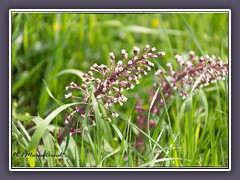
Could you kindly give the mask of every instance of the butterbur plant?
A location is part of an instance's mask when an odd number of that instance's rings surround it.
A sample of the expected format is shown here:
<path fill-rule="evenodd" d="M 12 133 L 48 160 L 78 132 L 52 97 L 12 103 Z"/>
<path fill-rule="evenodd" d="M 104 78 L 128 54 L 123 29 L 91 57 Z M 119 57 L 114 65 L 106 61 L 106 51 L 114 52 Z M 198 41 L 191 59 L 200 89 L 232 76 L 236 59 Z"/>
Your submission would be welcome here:
<path fill-rule="evenodd" d="M 170 62 L 166 63 L 167 69 L 162 68 L 157 70 L 155 74 L 157 81 L 154 85 L 155 87 L 159 87 L 162 93 L 156 93 L 156 90 L 149 90 L 149 94 L 151 95 L 151 99 L 154 101 L 151 107 L 149 106 L 151 113 L 155 114 L 159 114 L 160 110 L 164 107 L 164 100 L 167 105 L 170 101 L 170 99 L 174 98 L 178 94 L 183 101 L 188 97 L 190 93 L 195 93 L 198 89 L 216 82 L 219 80 L 224 80 L 228 74 L 228 62 L 223 62 L 220 57 L 216 58 L 214 55 L 210 56 L 208 55 L 200 57 L 196 57 L 194 51 L 189 51 L 189 59 L 177 54 L 175 57 L 179 65 L 177 70 L 175 72 Z M 147 115 L 146 117 L 147 110 L 144 110 L 139 99 L 137 104 L 136 109 L 139 113 L 138 119 L 137 121 L 138 125 L 142 130 L 146 131 Z M 144 136 L 140 135 L 136 142 L 136 147 L 143 148 L 144 140 Z M 150 128 L 156 125 L 153 120 L 150 120 Z M 156 97 L 153 99 L 155 93 Z"/>
<path fill-rule="evenodd" d="M 80 130 L 75 129 L 75 125 L 76 119 L 73 114 L 77 113 L 83 117 L 87 116 L 89 120 L 94 123 L 94 111 L 92 103 L 87 115 L 85 114 L 87 106 L 86 104 L 88 103 L 91 96 L 92 89 L 93 91 L 92 95 L 96 98 L 96 101 L 100 104 L 110 113 L 112 117 L 117 117 L 120 115 L 118 113 L 111 110 L 110 107 L 114 104 L 124 105 L 122 104 L 127 101 L 128 98 L 123 95 L 124 90 L 134 89 L 135 85 L 140 83 L 139 80 L 142 76 L 147 75 L 148 73 L 154 65 L 149 59 L 153 58 L 157 58 L 165 55 L 165 52 L 155 52 L 157 48 L 146 45 L 141 51 L 138 47 L 134 47 L 133 54 L 132 58 L 128 58 L 128 54 L 124 48 L 121 52 L 122 60 L 116 61 L 115 55 L 111 52 L 109 55 L 110 57 L 110 68 L 103 64 L 99 65 L 95 64 L 89 68 L 91 69 L 87 73 L 83 74 L 83 83 L 80 85 L 75 84 L 77 83 L 71 82 L 66 88 L 67 91 L 77 90 L 82 92 L 84 94 L 81 97 L 75 96 L 70 92 L 65 95 L 65 98 L 70 99 L 74 102 L 81 102 L 81 105 L 75 105 L 75 111 L 70 114 L 67 112 L 65 122 L 65 127 L 63 131 L 58 135 L 58 143 L 61 144 L 64 139 L 67 135 L 69 131 L 67 130 L 70 124 L 70 133 L 77 133 L 81 132 L 81 128 Z M 101 117 L 110 120 L 112 120 L 108 117 Z"/>

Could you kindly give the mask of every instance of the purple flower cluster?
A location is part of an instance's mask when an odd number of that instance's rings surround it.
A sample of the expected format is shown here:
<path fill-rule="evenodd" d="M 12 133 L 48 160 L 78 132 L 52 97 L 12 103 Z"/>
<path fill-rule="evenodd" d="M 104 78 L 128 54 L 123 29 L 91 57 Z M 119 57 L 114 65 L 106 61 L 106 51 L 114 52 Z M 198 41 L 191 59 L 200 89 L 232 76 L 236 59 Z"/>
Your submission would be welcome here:
<path fill-rule="evenodd" d="M 90 97 L 88 83 L 93 84 L 95 88 L 94 95 L 99 103 L 104 102 L 104 107 L 111 112 L 112 116 L 118 116 L 118 114 L 109 110 L 109 108 L 114 104 L 118 104 L 123 105 L 123 103 L 127 101 L 127 97 L 126 97 L 121 93 L 125 90 L 132 89 L 136 86 L 134 85 L 140 83 L 139 80 L 143 75 L 147 75 L 147 71 L 150 71 L 154 64 L 147 59 L 152 58 L 157 58 L 166 54 L 163 52 L 159 52 L 153 53 L 157 48 L 151 48 L 147 44 L 143 49 L 141 54 L 139 47 L 134 47 L 133 56 L 127 61 L 128 55 L 124 49 L 121 51 L 122 59 L 116 62 L 114 53 L 109 53 L 111 65 L 110 69 L 104 64 L 99 65 L 95 63 L 89 68 L 92 70 L 87 73 L 83 74 L 83 80 L 86 84 L 79 86 L 73 82 L 68 86 L 67 85 L 66 90 L 76 89 L 84 92 L 84 97 L 81 102 L 87 102 L 89 97 Z M 75 99 L 80 97 L 74 97 L 71 93 L 65 94 L 65 98 L 70 98 Z M 95 76 L 95 72 L 96 73 L 100 74 L 101 78 Z"/>
<path fill-rule="evenodd" d="M 167 63 L 167 70 L 162 69 L 158 69 L 155 73 L 159 80 L 157 84 L 160 86 L 164 96 L 166 103 L 169 98 L 174 98 L 175 92 L 178 92 L 180 96 L 183 100 L 187 98 L 188 94 L 187 89 L 191 89 L 194 93 L 200 87 L 208 86 L 209 84 L 218 82 L 216 80 L 224 80 L 228 73 L 228 62 L 223 62 L 220 57 L 216 58 L 213 54 L 213 56 L 205 55 L 207 56 L 198 58 L 192 50 L 189 53 L 189 60 L 188 60 L 182 56 L 176 55 L 175 57 L 179 64 L 178 71 L 174 71 L 171 63 Z M 153 108 L 153 113 L 157 113 L 161 109 L 163 104 L 163 100 L 160 93 L 157 98 L 158 102 L 155 102 L 155 106 Z M 193 90 L 194 85 L 198 85 L 194 88 Z"/>
<path fill-rule="evenodd" d="M 81 102 L 86 104 L 88 102 L 91 95 L 90 92 L 90 83 L 95 88 L 93 93 L 95 97 L 99 104 L 102 104 L 104 108 L 108 110 L 113 117 L 117 117 L 120 115 L 118 113 L 114 112 L 109 109 L 113 104 L 119 104 L 121 105 L 128 100 L 122 93 L 125 90 L 133 89 L 135 85 L 140 83 L 139 80 L 143 75 L 147 75 L 154 65 L 151 61 L 147 60 L 150 58 L 157 58 L 165 55 L 165 52 L 157 52 L 155 47 L 151 48 L 148 44 L 141 51 L 138 47 L 134 47 L 133 53 L 132 57 L 128 59 L 128 54 L 124 48 L 121 52 L 122 60 L 117 61 L 113 52 L 109 53 L 110 59 L 110 68 L 103 64 L 99 65 L 95 63 L 91 66 L 89 71 L 83 75 L 83 82 L 80 86 L 73 82 L 70 83 L 66 88 L 67 91 L 72 90 L 78 90 L 83 92 L 84 96 L 79 97 L 74 95 L 70 92 L 65 95 L 65 98 L 74 100 L 72 102 Z M 82 131 L 80 130 L 75 130 L 74 125 L 77 119 L 73 116 L 67 115 L 65 122 L 65 127 L 62 133 L 59 134 L 58 138 L 58 142 L 60 145 L 67 134 L 67 127 L 70 119 L 70 129 L 72 133 L 77 133 Z M 74 113 L 78 113 L 83 117 L 85 117 L 86 105 L 76 105 Z M 93 108 L 91 105 L 88 115 L 88 119 L 95 123 L 91 118 L 94 114 Z M 111 119 L 108 117 L 101 117 L 109 120 Z"/>
<path fill-rule="evenodd" d="M 163 93 L 166 104 L 169 102 L 169 99 L 173 98 L 177 92 L 183 100 L 187 98 L 189 89 L 194 92 L 198 89 L 208 85 L 212 83 L 216 83 L 218 79 L 219 80 L 225 80 L 225 78 L 228 74 L 228 62 L 223 62 L 220 58 L 216 58 L 213 54 L 213 56 L 206 55 L 205 57 L 197 57 L 193 51 L 189 51 L 189 58 L 185 58 L 182 56 L 176 55 L 175 57 L 179 64 L 178 71 L 174 71 L 171 63 L 166 63 L 167 69 L 158 69 L 155 73 L 158 79 L 156 84 L 154 85 L 160 87 Z M 144 110 L 139 99 L 135 108 L 139 114 L 137 121 L 138 127 L 145 131 L 146 129 L 147 115 L 146 117 L 147 110 Z M 160 93 L 158 93 L 151 110 L 152 114 L 158 114 L 163 107 L 163 98 Z M 140 135 L 137 139 L 135 146 L 139 148 L 143 148 L 144 141 L 144 137 Z M 150 90 L 149 93 L 152 99 L 157 91 L 154 90 Z M 150 120 L 150 128 L 155 127 L 154 121 Z M 193 88 L 195 84 L 195 90 Z"/>

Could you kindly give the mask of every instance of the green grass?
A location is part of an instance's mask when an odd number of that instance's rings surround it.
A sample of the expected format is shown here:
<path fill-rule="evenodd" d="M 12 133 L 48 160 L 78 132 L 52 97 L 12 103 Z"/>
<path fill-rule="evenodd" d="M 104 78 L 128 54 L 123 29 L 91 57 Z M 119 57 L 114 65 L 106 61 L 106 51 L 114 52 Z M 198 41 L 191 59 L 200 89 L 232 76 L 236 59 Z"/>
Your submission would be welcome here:
<path fill-rule="evenodd" d="M 109 52 L 114 52 L 117 60 L 121 58 L 121 49 L 132 50 L 134 46 L 144 47 L 147 43 L 163 52 L 167 55 L 154 62 L 156 68 L 161 66 L 166 67 L 166 62 L 171 62 L 174 68 L 177 69 L 177 61 L 173 58 L 177 54 L 186 54 L 193 49 L 197 55 L 215 55 L 221 57 L 224 61 L 228 61 L 228 13 L 181 13 L 147 14 L 84 14 L 12 13 L 12 136 L 12 167 L 138 167 L 225 167 L 229 167 L 228 146 L 228 79 L 203 88 L 191 95 L 184 101 L 176 94 L 172 103 L 164 103 L 164 107 L 158 115 L 154 116 L 148 112 L 148 124 L 150 119 L 154 119 L 157 125 L 154 129 L 144 132 L 136 126 L 137 113 L 134 109 L 136 101 L 135 96 L 139 96 L 145 109 L 149 108 L 149 95 L 145 88 L 151 89 L 154 82 L 154 71 L 147 75 L 135 89 L 123 93 L 129 99 L 123 106 L 115 105 L 112 109 L 121 115 L 117 118 L 111 118 L 111 122 L 102 119 L 100 115 L 108 116 L 102 105 L 97 103 L 93 94 L 88 104 L 93 103 L 96 125 L 91 125 L 86 118 L 78 117 L 78 126 L 84 126 L 82 135 L 68 136 L 61 146 L 57 146 L 55 129 L 63 127 L 64 115 L 65 108 L 72 105 L 70 101 L 64 99 L 65 87 L 72 81 L 81 84 L 82 72 L 86 72 L 93 63 L 110 65 Z M 37 151 L 41 154 L 48 152 L 55 154 L 65 153 L 63 157 L 25 157 L 24 153 Z M 135 147 L 134 143 L 137 137 L 141 132 L 146 139 L 143 152 L 139 153 Z M 23 156 L 15 156 L 19 152 Z M 160 90 L 156 93 L 163 95 Z"/>

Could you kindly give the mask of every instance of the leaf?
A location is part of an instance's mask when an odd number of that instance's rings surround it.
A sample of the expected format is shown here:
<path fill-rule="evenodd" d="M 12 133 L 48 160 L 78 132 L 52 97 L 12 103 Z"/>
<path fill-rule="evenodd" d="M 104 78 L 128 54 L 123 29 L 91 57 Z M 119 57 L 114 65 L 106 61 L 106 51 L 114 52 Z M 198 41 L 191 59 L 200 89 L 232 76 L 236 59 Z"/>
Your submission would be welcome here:
<path fill-rule="evenodd" d="M 116 125 L 111 122 L 110 123 L 111 125 L 118 135 L 119 139 L 120 137 L 120 140 L 124 141 L 122 142 L 126 144 L 132 149 L 130 150 L 133 150 L 141 160 L 145 161 L 145 158 L 133 147 L 132 146 L 131 144 L 130 144 L 124 139 L 122 134 Z"/>
<path fill-rule="evenodd" d="M 41 117 L 37 116 L 32 119 L 32 120 L 36 125 L 37 127 L 40 126 L 41 122 L 42 124 L 43 119 Z"/>
<path fill-rule="evenodd" d="M 61 112 L 67 108 L 74 105 L 78 104 L 80 103 L 71 103 L 69 104 L 68 104 L 61 106 L 56 109 L 46 117 L 43 121 L 36 120 L 33 122 L 37 122 L 37 128 L 33 134 L 30 143 L 29 141 L 28 149 L 28 153 L 33 154 L 35 154 L 40 140 L 45 132 L 49 123 Z M 31 167 L 34 167 L 35 165 L 35 156 L 28 156 L 28 160 Z"/>
<path fill-rule="evenodd" d="M 16 117 L 16 119 L 20 121 L 29 121 L 33 119 L 35 117 L 33 116 L 20 116 L 22 115 Z"/>
<path fill-rule="evenodd" d="M 100 115 L 100 111 L 98 106 L 98 102 L 97 102 L 93 92 L 93 90 L 91 96 L 92 101 L 93 109 L 95 113 L 96 126 L 97 130 L 97 145 L 98 149 L 97 147 L 98 153 L 98 162 L 100 162 L 102 154 L 102 144 L 104 128 L 104 122 L 103 122 L 101 117 Z"/>
<path fill-rule="evenodd" d="M 46 60 L 43 60 L 39 62 L 35 67 L 31 69 L 31 71 L 26 74 L 22 73 L 20 80 L 19 80 L 15 83 L 13 84 L 12 89 L 12 94 L 15 94 L 17 91 L 19 89 L 24 85 L 31 79 L 34 74 L 40 71 L 41 71 L 42 66 L 45 64 Z"/>
<path fill-rule="evenodd" d="M 162 91 L 162 89 L 160 89 L 161 96 L 163 100 L 164 106 L 165 111 L 167 116 L 168 122 L 170 129 L 172 135 L 173 133 L 172 127 L 171 123 L 168 111 L 168 107 L 167 107 L 164 95 Z"/>
<path fill-rule="evenodd" d="M 44 145 L 45 149 L 46 156 L 48 164 L 48 167 L 54 167 L 55 165 L 54 160 L 55 160 L 54 156 L 50 156 L 52 155 L 55 155 L 54 146 L 53 139 L 50 135 L 49 131 L 45 131 L 42 138 L 43 140 Z"/>
<path fill-rule="evenodd" d="M 205 115 L 205 121 L 207 121 L 209 112 L 208 107 L 208 102 L 205 94 L 201 88 L 199 91 L 199 92 L 204 105 Z"/>
<path fill-rule="evenodd" d="M 158 121 L 156 126 L 154 130 L 152 138 L 155 140 L 156 140 L 161 129 L 161 121 L 164 117 L 168 111 L 169 107 L 170 108 L 172 104 L 175 100 L 177 96 L 177 94 L 173 97 L 175 98 L 172 98 L 168 103 L 166 108 L 164 105 L 165 111 L 163 111 L 163 113 L 159 115 L 160 117 L 159 116 L 159 121 Z"/>
<path fill-rule="evenodd" d="M 119 27 L 123 26 L 122 22 L 117 20 L 113 20 L 115 19 L 111 20 L 103 21 L 97 24 L 99 26 L 108 26 L 115 27 Z"/>
<path fill-rule="evenodd" d="M 20 145 L 22 145 L 25 149 L 28 145 L 28 142 L 22 134 L 18 129 L 16 125 L 12 122 L 12 134 L 15 133 L 17 137 L 17 139 Z"/>
<path fill-rule="evenodd" d="M 78 146 L 75 139 L 71 136 L 69 139 L 69 148 L 71 152 L 75 162 L 76 162 L 76 166 L 79 167 L 79 155 Z"/>
<path fill-rule="evenodd" d="M 204 54 L 200 44 L 197 38 L 197 37 L 194 32 L 192 28 L 189 24 L 185 18 L 181 13 L 180 15 L 185 25 L 189 31 L 195 43 L 202 55 Z"/>
<path fill-rule="evenodd" d="M 164 126 L 158 136 L 156 140 L 157 142 L 161 140 L 160 139 L 165 129 L 165 126 Z M 156 144 L 155 143 L 152 149 L 153 153 L 156 147 Z"/>
<path fill-rule="evenodd" d="M 149 126 L 150 120 L 150 116 L 152 107 L 157 97 L 160 87 L 156 90 L 156 91 L 153 97 L 149 108 L 147 120 L 147 125 L 146 123 L 147 127 L 146 128 L 148 136 L 150 136 L 150 124 Z M 147 144 L 146 149 L 147 151 L 151 152 L 151 154 L 152 156 L 149 155 L 152 160 L 153 156 L 153 151 L 151 151 L 152 146 L 151 141 L 149 138 L 149 144 Z"/>
<path fill-rule="evenodd" d="M 155 145 L 156 143 L 156 146 L 160 148 L 166 155 L 167 153 L 162 146 L 159 145 L 158 142 L 157 142 L 153 139 L 147 134 L 134 124 L 130 122 L 131 126 L 132 126 L 142 133 L 142 134 L 146 136 L 146 138 L 147 138 L 153 142 Z"/>
<path fill-rule="evenodd" d="M 161 88 L 159 87 L 156 91 L 152 99 L 149 109 L 149 114 L 155 101 L 157 97 L 159 89 Z"/>
<path fill-rule="evenodd" d="M 117 149 L 109 153 L 103 158 L 102 159 L 100 163 L 98 164 L 102 164 L 105 159 L 106 161 L 106 159 L 120 151 L 120 148 L 117 148 Z"/>
<path fill-rule="evenodd" d="M 201 80 L 203 76 L 205 71 L 207 70 L 205 69 L 197 79 L 194 83 L 194 84 L 191 90 L 191 93 L 193 93 L 193 92 L 196 88 Z"/>
<path fill-rule="evenodd" d="M 70 124 L 70 119 L 69 118 L 68 123 L 67 127 L 68 125 L 67 129 L 68 127 L 67 132 L 68 132 L 67 136 L 66 143 L 65 147 L 64 152 L 65 153 L 68 147 L 70 138 L 70 128 L 71 122 Z"/>
<path fill-rule="evenodd" d="M 46 90 L 48 94 L 57 104 L 61 106 L 62 104 L 63 106 L 63 103 L 55 98 L 53 95 L 46 82 L 43 80 L 43 81 L 45 85 Z"/>
<path fill-rule="evenodd" d="M 76 69 L 67 69 L 63 70 L 58 73 L 54 76 L 56 78 L 64 74 L 68 74 L 68 73 L 76 75 L 80 78 L 82 79 L 83 78 L 83 74 L 85 74 L 81 71 Z"/>
<path fill-rule="evenodd" d="M 180 158 L 163 158 L 155 160 L 154 160 L 141 165 L 141 167 L 145 167 L 158 162 L 161 162 L 175 160 L 183 160 Z"/>
<path fill-rule="evenodd" d="M 28 146 L 28 154 L 33 154 L 33 156 L 28 156 L 28 160 L 31 167 L 34 167 L 35 165 L 35 158 L 34 154 L 35 156 L 37 149 L 37 147 L 41 138 L 45 131 L 46 131 L 47 127 L 46 127 L 47 125 L 43 123 L 42 126 L 41 126 L 37 129 L 35 131 Z"/>

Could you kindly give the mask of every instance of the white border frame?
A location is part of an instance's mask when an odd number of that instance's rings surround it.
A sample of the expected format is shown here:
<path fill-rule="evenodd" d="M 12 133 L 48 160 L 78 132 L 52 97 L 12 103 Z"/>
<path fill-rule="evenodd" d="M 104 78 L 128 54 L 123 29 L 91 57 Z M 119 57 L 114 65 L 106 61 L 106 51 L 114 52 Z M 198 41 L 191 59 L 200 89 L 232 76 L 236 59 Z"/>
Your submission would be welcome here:
<path fill-rule="evenodd" d="M 229 9 L 10 9 L 9 12 L 9 171 L 231 171 L 231 10 Z M 157 168 L 153 169 L 131 168 L 81 168 L 73 167 L 73 169 L 67 168 L 39 168 L 21 167 L 21 169 L 17 168 L 12 168 L 11 156 L 12 152 L 11 143 L 12 139 L 11 136 L 12 132 L 11 125 L 12 119 L 11 115 L 12 111 L 12 94 L 11 89 L 12 89 L 11 85 L 12 80 L 11 75 L 11 64 L 12 40 L 11 42 L 12 36 L 12 31 L 11 24 L 12 24 L 11 20 L 12 12 L 30 13 L 59 13 L 63 12 L 74 13 L 78 12 L 89 13 L 121 13 L 205 13 L 210 12 L 221 13 L 226 12 L 229 16 L 229 24 L 228 22 L 229 28 L 229 37 L 228 41 L 229 55 L 228 54 L 229 60 L 229 85 L 228 89 L 229 103 L 229 133 L 229 137 L 228 141 L 229 145 L 229 168 L 224 169 L 215 167 L 211 168 L 207 167 L 206 168 L 194 167 L 190 167 L 188 168 L 184 167 L 183 169 L 179 168 L 178 169 L 174 168 Z"/>

